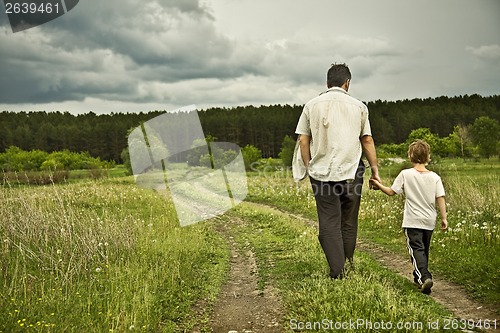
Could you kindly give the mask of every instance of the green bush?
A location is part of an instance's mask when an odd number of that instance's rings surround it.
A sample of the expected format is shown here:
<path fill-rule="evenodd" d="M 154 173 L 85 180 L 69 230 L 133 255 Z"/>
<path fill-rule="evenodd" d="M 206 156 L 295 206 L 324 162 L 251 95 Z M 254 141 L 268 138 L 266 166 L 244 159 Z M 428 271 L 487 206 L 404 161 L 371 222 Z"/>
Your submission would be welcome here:
<path fill-rule="evenodd" d="M 280 154 L 279 152 L 279 157 L 282 161 L 283 165 L 287 166 L 291 166 L 296 143 L 296 139 L 295 141 L 292 137 L 288 136 L 285 136 L 282 144 L 282 148 Z"/>
<path fill-rule="evenodd" d="M 17 147 L 11 146 L 5 152 L 0 154 L 0 168 L 7 172 L 33 171 L 64 170 L 95 169 L 106 167 L 108 163 L 102 161 L 98 158 L 94 158 L 87 152 L 83 152 L 77 153 L 66 150 L 49 153 L 38 150 L 25 151 Z"/>
<path fill-rule="evenodd" d="M 246 170 L 250 170 L 253 163 L 257 162 L 262 158 L 262 154 L 261 150 L 256 147 L 252 145 L 247 145 L 241 149 L 242 154 Z"/>
<path fill-rule="evenodd" d="M 377 149 L 377 155 L 379 158 L 398 157 L 406 158 L 407 152 L 407 146 L 404 142 L 400 144 L 383 144 L 378 146 Z"/>

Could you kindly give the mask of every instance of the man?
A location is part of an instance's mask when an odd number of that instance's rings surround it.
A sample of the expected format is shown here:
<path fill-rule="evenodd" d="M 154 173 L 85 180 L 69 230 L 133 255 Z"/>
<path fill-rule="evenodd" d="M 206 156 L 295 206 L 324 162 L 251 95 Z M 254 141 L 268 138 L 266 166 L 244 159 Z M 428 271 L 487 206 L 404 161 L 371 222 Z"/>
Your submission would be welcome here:
<path fill-rule="evenodd" d="M 333 64 L 327 74 L 327 84 L 328 90 L 310 101 L 305 105 L 296 129 L 296 134 L 300 134 L 299 141 L 301 156 L 311 182 L 316 201 L 319 223 L 319 239 L 330 268 L 330 277 L 334 279 L 343 277 L 346 258 L 352 265 L 358 227 L 358 216 L 363 180 L 364 166 L 360 159 L 363 151 L 371 167 L 372 178 L 380 181 L 375 148 L 371 133 L 367 106 L 348 94 L 351 78 L 350 69 L 344 64 Z"/>

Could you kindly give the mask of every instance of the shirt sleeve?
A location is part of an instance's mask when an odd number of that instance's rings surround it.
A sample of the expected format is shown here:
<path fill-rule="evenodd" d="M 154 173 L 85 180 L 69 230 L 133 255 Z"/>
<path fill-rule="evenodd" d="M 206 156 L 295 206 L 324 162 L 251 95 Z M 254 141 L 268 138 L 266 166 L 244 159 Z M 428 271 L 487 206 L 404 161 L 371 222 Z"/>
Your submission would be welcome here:
<path fill-rule="evenodd" d="M 362 115 L 361 128 L 360 137 L 367 136 L 372 136 L 371 127 L 369 119 L 369 115 L 368 108 L 363 104 L 364 107 L 362 111 Z"/>
<path fill-rule="evenodd" d="M 311 136 L 311 131 L 309 118 L 309 114 L 307 105 L 306 105 L 303 110 L 298 122 L 295 133 L 300 135 L 304 135 Z"/>
<path fill-rule="evenodd" d="M 404 176 L 403 172 L 400 172 L 394 181 L 391 187 L 391 188 L 396 194 L 400 194 L 403 193 L 404 187 Z"/>
<path fill-rule="evenodd" d="M 441 179 L 438 175 L 438 178 L 436 184 L 436 198 L 440 197 L 445 196 L 445 192 L 443 184 Z"/>

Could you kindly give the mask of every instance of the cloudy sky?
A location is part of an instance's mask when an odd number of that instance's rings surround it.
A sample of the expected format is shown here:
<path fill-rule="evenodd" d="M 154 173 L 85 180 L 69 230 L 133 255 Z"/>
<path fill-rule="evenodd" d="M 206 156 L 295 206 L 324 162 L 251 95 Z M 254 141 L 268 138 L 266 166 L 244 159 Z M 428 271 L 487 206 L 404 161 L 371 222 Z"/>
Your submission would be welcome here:
<path fill-rule="evenodd" d="M 43 25 L 13 34 L 4 10 L 0 14 L 0 110 L 34 110 L 107 113 L 174 109 L 193 104 L 203 109 L 213 106 L 288 104 L 303 104 L 325 89 L 325 73 L 332 62 L 347 62 L 353 74 L 350 94 L 364 101 L 393 100 L 471 94 L 477 93 L 484 96 L 500 94 L 500 0 L 422 0 L 418 1 L 388 0 L 335 1 L 331 0 L 108 0 L 81 0 L 75 8 L 63 16 Z"/>

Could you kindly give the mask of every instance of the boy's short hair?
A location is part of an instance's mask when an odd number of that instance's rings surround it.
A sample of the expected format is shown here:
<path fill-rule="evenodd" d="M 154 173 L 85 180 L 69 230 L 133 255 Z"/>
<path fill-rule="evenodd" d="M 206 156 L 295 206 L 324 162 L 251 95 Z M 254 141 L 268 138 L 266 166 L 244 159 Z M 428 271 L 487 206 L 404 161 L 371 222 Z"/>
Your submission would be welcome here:
<path fill-rule="evenodd" d="M 412 163 L 417 163 L 424 164 L 429 162 L 430 158 L 430 145 L 426 142 L 422 140 L 416 140 L 410 144 L 408 150 L 408 154 L 409 158 Z"/>

